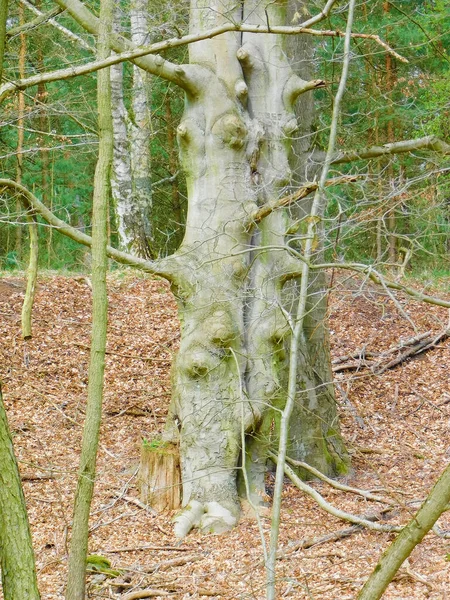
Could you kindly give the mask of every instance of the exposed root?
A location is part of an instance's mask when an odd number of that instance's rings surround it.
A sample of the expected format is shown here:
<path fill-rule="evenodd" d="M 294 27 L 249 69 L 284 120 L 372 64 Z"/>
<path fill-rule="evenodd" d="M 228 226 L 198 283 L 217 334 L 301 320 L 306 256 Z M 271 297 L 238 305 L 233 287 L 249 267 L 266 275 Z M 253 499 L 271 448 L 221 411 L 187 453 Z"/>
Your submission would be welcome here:
<path fill-rule="evenodd" d="M 220 534 L 233 528 L 237 522 L 237 517 L 233 515 L 231 511 L 217 502 L 210 502 L 202 503 L 193 499 L 174 519 L 175 524 L 174 531 L 176 537 L 181 538 L 185 537 L 192 528 L 196 527 L 204 533 L 213 533 Z"/>

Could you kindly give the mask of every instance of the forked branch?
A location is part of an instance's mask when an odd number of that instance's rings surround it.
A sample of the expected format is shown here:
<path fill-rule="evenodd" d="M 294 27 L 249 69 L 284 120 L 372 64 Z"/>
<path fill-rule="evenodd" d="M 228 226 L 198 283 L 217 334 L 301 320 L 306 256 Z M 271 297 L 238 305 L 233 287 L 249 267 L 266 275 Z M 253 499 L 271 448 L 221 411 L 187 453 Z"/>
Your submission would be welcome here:
<path fill-rule="evenodd" d="M 382 532 L 398 532 L 402 530 L 402 527 L 398 526 L 386 525 L 374 522 L 341 510 L 335 507 L 325 500 L 326 499 L 313 488 L 300 479 L 289 465 L 285 464 L 284 467 L 284 472 L 294 484 L 295 486 L 308 495 L 325 511 L 339 519 L 350 522 L 357 525 L 361 525 L 369 529 Z M 278 462 L 278 458 L 274 453 L 269 453 L 270 458 L 276 462 Z"/>

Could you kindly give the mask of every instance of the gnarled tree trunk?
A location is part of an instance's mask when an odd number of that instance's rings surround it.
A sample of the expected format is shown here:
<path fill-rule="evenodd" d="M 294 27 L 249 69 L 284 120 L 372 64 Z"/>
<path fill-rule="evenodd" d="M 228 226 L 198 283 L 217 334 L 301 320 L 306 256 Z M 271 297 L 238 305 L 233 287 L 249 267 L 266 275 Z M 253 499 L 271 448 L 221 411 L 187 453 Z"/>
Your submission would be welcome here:
<path fill-rule="evenodd" d="M 172 423 L 178 423 L 183 483 L 183 505 L 188 508 L 178 519 L 177 533 L 182 536 L 194 524 L 207 531 L 220 531 L 233 525 L 239 513 L 236 475 L 241 453 L 241 428 L 247 433 L 245 460 L 253 502 L 259 502 L 264 489 L 265 455 L 275 414 L 270 407 L 284 405 L 288 363 L 286 348 L 290 330 L 286 311 L 297 288 L 291 285 L 288 293 L 282 292 L 293 268 L 289 253 L 284 249 L 291 218 L 283 211 L 275 211 L 254 227 L 249 216 L 260 206 L 285 194 L 291 181 L 290 149 L 298 123 L 294 110 L 295 99 L 302 93 L 324 84 L 319 81 L 305 82 L 290 67 L 286 38 L 278 35 L 228 33 L 217 38 L 190 45 L 191 68 L 186 72 L 195 77 L 195 93 L 187 95 L 186 108 L 178 133 L 182 163 L 187 179 L 189 203 L 185 237 L 177 256 L 183 268 L 175 283 L 182 326 L 181 347 L 173 368 L 174 395 L 171 410 Z M 324 279 L 320 276 L 311 281 L 311 311 L 306 327 L 307 347 L 302 348 L 298 401 L 292 427 L 292 453 L 330 474 L 345 470 L 346 458 L 338 426 L 326 344 Z M 191 10 L 191 30 L 199 33 L 232 19 L 245 18 L 246 23 L 264 26 L 286 24 L 286 4 L 245 3 L 242 17 L 234 3 L 207 4 L 194 0 Z M 307 216 L 308 202 L 303 210 Z"/>
<path fill-rule="evenodd" d="M 289 213 L 271 208 L 286 193 L 292 176 L 289 160 L 293 134 L 299 125 L 293 107 L 298 96 L 324 84 L 320 81 L 304 81 L 291 70 L 285 38 L 280 34 L 230 32 L 190 44 L 190 65 L 175 65 L 159 55 L 134 59 L 139 66 L 181 87 L 186 92 L 185 111 L 177 132 L 188 195 L 188 211 L 184 241 L 175 255 L 143 267 L 170 279 L 178 301 L 182 332 L 180 349 L 173 366 L 173 392 L 167 437 L 179 440 L 183 486 L 184 510 L 177 520 L 176 531 L 181 537 L 193 526 L 217 532 L 234 526 L 240 512 L 236 478 L 240 462 L 249 466 L 251 494 L 257 502 L 262 491 L 265 453 L 273 423 L 272 406 L 282 406 L 286 396 L 287 349 L 292 323 L 285 306 L 294 306 L 295 285 L 284 294 L 286 283 L 300 273 L 300 261 L 294 260 L 287 246 L 288 231 L 293 227 Z M 321 308 L 311 312 L 301 336 L 301 377 L 298 387 L 298 423 L 295 455 L 308 460 L 328 474 L 345 469 L 346 457 L 339 431 L 326 354 L 327 343 L 311 334 L 323 331 L 324 294 L 318 304 L 315 290 L 323 288 L 321 278 L 309 282 L 310 306 Z M 252 0 L 243 3 L 191 0 L 190 31 L 198 35 L 223 24 L 244 22 L 261 31 L 286 22 L 286 2 L 259 4 Z M 56 0 L 89 31 L 98 33 L 98 21 L 79 0 Z M 132 48 L 130 42 L 119 36 L 111 36 L 111 47 L 117 52 Z M 314 239 L 320 242 L 320 227 L 314 219 Z M 241 446 L 242 430 L 247 434 L 246 452 Z M 121 260 L 133 265 L 138 261 L 122 256 Z M 308 214 L 307 203 L 299 209 Z"/>

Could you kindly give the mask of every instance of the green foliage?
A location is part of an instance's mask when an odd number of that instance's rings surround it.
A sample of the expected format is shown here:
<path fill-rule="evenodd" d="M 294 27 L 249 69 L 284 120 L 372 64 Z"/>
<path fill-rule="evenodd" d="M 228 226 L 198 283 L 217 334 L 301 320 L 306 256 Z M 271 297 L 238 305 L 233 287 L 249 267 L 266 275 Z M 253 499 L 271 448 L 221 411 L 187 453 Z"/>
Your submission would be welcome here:
<path fill-rule="evenodd" d="M 366 34 L 377 34 L 410 62 L 404 63 L 390 57 L 374 40 L 354 38 L 351 72 L 342 112 L 338 142 L 339 149 L 354 149 L 399 139 L 414 138 L 432 134 L 448 140 L 450 132 L 450 79 L 449 75 L 450 7 L 444 0 L 397 1 L 386 3 L 376 0 L 359 6 L 354 30 Z M 410 268 L 414 270 L 439 268 L 450 247 L 450 218 L 448 176 L 444 162 L 423 151 L 410 156 L 339 166 L 338 172 L 367 172 L 367 180 L 362 184 L 327 190 L 331 199 L 327 220 L 327 258 L 386 263 L 389 237 L 394 236 L 401 261 L 401 247 L 412 250 Z M 95 74 L 48 84 L 40 89 L 32 88 L 26 95 L 23 182 L 62 219 L 89 234 L 94 171 L 97 150 Z M 151 139 L 153 200 L 152 219 L 157 253 L 162 256 L 173 252 L 181 242 L 186 214 L 186 184 L 179 165 L 175 131 L 183 110 L 183 96 L 177 88 L 158 78 L 152 78 L 151 94 L 153 135 Z M 27 34 L 26 74 L 60 68 L 92 59 L 92 53 L 71 41 L 48 23 Z M 316 40 L 317 75 L 330 83 L 326 88 L 314 92 L 317 103 L 314 144 L 321 149 L 326 147 L 333 97 L 338 83 L 343 47 L 343 39 L 323 37 Z M 27 233 L 23 214 L 16 214 L 15 199 L 4 195 L 0 225 L 0 269 L 25 268 L 27 259 Z M 42 221 L 39 230 L 41 268 L 82 270 L 89 267 L 85 249 L 51 230 Z M 3 176 L 16 178 L 18 130 L 16 100 L 12 97 L 1 106 L 1 118 L 5 125 L 0 129 L 0 166 Z M 187 32 L 187 10 L 185 2 L 173 4 L 159 1 L 151 5 L 152 26 L 148 40 L 155 41 Z M 8 79 L 17 79 L 20 38 L 16 36 L 9 41 L 4 74 Z M 57 18 L 94 48 L 94 39 L 82 31 L 68 15 L 62 15 Z M 344 30 L 345 12 L 335 11 L 325 28 Z M 131 64 L 124 64 L 126 106 L 131 109 Z M 187 61 L 187 48 L 169 50 L 164 56 L 176 62 Z M 121 0 L 123 32 L 129 34 L 128 2 Z M 18 3 L 11 2 L 9 26 L 18 25 Z M 23 223 L 22 248 L 16 247 L 16 221 Z M 111 207 L 111 242 L 117 243 L 113 211 Z M 41 7 L 44 11 L 53 7 L 51 0 L 42 0 Z M 393 232 L 388 222 L 391 212 L 396 220 Z M 99 2 L 89 2 L 90 9 L 97 11 Z M 26 8 L 26 19 L 32 17 Z"/>
<path fill-rule="evenodd" d="M 155 438 L 151 440 L 147 439 L 148 438 L 143 437 L 142 442 L 142 444 L 144 448 L 152 451 L 155 450 L 160 450 L 168 446 L 168 443 L 159 438 Z"/>
<path fill-rule="evenodd" d="M 417 1 L 400 1 L 386 3 L 379 1 L 362 4 L 353 30 L 367 34 L 375 33 L 409 61 L 404 63 L 389 55 L 372 40 L 357 39 L 353 41 L 354 56 L 341 117 L 338 141 L 338 149 L 357 149 L 404 139 L 413 139 L 432 134 L 449 142 L 449 92 L 450 6 L 445 2 Z M 444 160 L 426 151 L 406 155 L 338 166 L 338 172 L 368 174 L 363 184 L 329 189 L 328 194 L 331 199 L 327 216 L 328 258 L 384 264 L 393 260 L 389 253 L 389 241 L 393 239 L 399 265 L 408 249 L 413 254 L 408 267 L 416 272 L 446 264 L 450 241 L 450 224 L 448 174 Z M 339 75 L 339 63 L 342 53 L 342 40 L 333 38 L 320 42 L 318 50 L 319 75 L 331 83 L 331 87 L 316 93 L 319 101 L 316 142 L 324 149 L 327 143 L 331 103 Z M 345 13 L 332 16 L 329 29 L 343 29 Z"/>
<path fill-rule="evenodd" d="M 87 571 L 90 572 L 100 573 L 112 578 L 120 576 L 124 571 L 113 569 L 111 567 L 111 563 L 109 559 L 103 556 L 94 554 L 87 556 Z"/>

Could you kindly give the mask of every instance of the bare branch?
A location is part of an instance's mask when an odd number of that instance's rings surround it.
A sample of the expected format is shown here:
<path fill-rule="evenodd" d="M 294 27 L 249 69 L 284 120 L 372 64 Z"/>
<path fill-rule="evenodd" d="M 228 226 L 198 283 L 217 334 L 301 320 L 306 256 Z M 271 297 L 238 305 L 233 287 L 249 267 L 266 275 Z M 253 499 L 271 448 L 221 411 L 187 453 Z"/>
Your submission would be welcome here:
<path fill-rule="evenodd" d="M 82 47 L 93 52 L 94 50 L 86 41 L 79 36 L 60 24 L 51 17 L 48 22 L 54 27 L 63 33 L 67 37 L 73 41 L 77 43 Z M 35 14 L 41 17 L 45 14 L 27 0 L 19 0 L 22 4 Z M 47 17 L 49 13 L 48 12 L 45 16 Z M 59 12 L 63 12 L 61 8 Z"/>
<path fill-rule="evenodd" d="M 226 32 L 268 33 L 293 35 L 306 34 L 317 36 L 336 37 L 341 37 L 345 34 L 340 31 L 310 29 L 307 25 L 316 23 L 326 17 L 335 2 L 331 0 L 320 14 L 297 27 L 281 26 L 262 27 L 258 25 L 242 24 L 230 22 L 200 34 L 192 34 L 159 42 L 150 46 L 132 59 L 142 69 L 171 81 L 187 91 L 194 92 L 196 85 L 185 72 L 186 67 L 181 67 L 165 60 L 161 57 L 154 57 L 149 55 L 171 48 L 215 37 Z M 98 31 L 98 18 L 90 12 L 80 0 L 56 0 L 59 6 L 63 8 L 88 32 L 97 35 Z M 111 47 L 117 53 L 130 52 L 137 49 L 130 41 L 119 35 L 114 35 L 111 39 Z M 353 36 L 367 38 L 375 41 L 401 61 L 408 62 L 393 50 L 376 35 L 362 34 L 352 34 Z"/>
<path fill-rule="evenodd" d="M 11 28 L 6 33 L 7 38 L 10 38 L 19 34 L 24 33 L 39 26 L 40 25 L 48 21 L 59 14 L 64 11 L 60 7 L 56 7 L 46 13 L 42 13 L 41 11 L 38 11 L 40 14 L 34 19 L 28 22 L 23 25 Z"/>
<path fill-rule="evenodd" d="M 402 526 L 397 526 L 385 525 L 374 522 L 368 520 L 339 509 L 335 507 L 325 500 L 326 499 L 313 488 L 301 480 L 289 466 L 290 465 L 284 464 L 284 472 L 294 484 L 297 487 L 316 501 L 320 508 L 339 519 L 363 526 L 372 530 L 384 532 L 398 532 L 402 530 Z M 268 456 L 278 464 L 278 457 L 270 451 Z"/>
<path fill-rule="evenodd" d="M 365 499 L 390 505 L 393 506 L 392 502 L 379 496 L 374 495 L 367 491 L 352 487 L 341 483 L 328 477 L 321 472 L 305 462 L 294 460 L 286 456 L 286 461 L 296 467 L 299 467 L 308 471 L 316 477 L 327 483 L 332 487 L 341 491 L 359 495 L 365 498 Z"/>
<path fill-rule="evenodd" d="M 347 270 L 352 270 L 363 274 L 376 284 L 379 285 L 402 292 L 420 301 L 447 308 L 450 308 L 450 302 L 440 298 L 427 295 L 415 289 L 387 279 L 373 268 L 373 266 L 355 263 L 325 263 L 323 264 L 311 265 L 311 268 L 315 269 L 332 268 L 341 268 Z"/>
<path fill-rule="evenodd" d="M 86 246 L 91 247 L 93 238 L 79 231 L 57 217 L 33 194 L 26 188 L 20 184 L 12 180 L 6 179 L 0 179 L 0 189 L 3 188 L 13 189 L 20 194 L 28 210 L 34 213 L 38 213 L 52 226 L 58 231 L 75 241 Z M 170 281 L 174 280 L 173 262 L 170 257 L 154 261 L 149 261 L 118 250 L 108 246 L 107 251 L 108 256 L 113 259 L 122 264 L 140 269 L 146 272 L 159 275 Z"/>
<path fill-rule="evenodd" d="M 136 65 L 153 74 L 160 76 L 178 85 L 187 92 L 193 91 L 192 82 L 187 78 L 184 70 L 180 66 L 165 60 L 160 56 L 143 56 L 151 53 L 144 51 L 140 58 L 133 59 Z M 64 9 L 88 32 L 98 36 L 99 29 L 99 19 L 89 11 L 87 7 L 79 0 L 56 0 L 57 4 Z M 113 34 L 110 40 L 112 50 L 117 53 L 129 52 L 137 49 L 131 42 L 118 34 Z"/>
<path fill-rule="evenodd" d="M 383 156 L 412 152 L 418 150 L 429 150 L 446 155 L 450 155 L 450 145 L 435 136 L 427 136 L 418 139 L 404 140 L 396 142 L 384 144 L 383 146 L 374 146 L 354 151 L 342 151 L 335 153 L 332 159 L 332 164 L 341 164 L 348 163 L 360 160 L 366 160 Z M 316 151 L 311 154 L 310 159 L 314 162 L 323 162 L 325 157 L 325 153 Z"/>
<path fill-rule="evenodd" d="M 256 224 L 260 222 L 271 213 L 280 208 L 286 207 L 306 197 L 310 194 L 318 189 L 319 183 L 317 182 L 307 182 L 293 193 L 278 199 L 272 200 L 260 207 L 248 217 L 245 223 L 245 228 L 250 229 Z M 326 187 L 354 182 L 362 178 L 364 176 L 352 175 L 346 175 L 339 177 L 330 179 L 326 181 L 325 185 Z"/>

